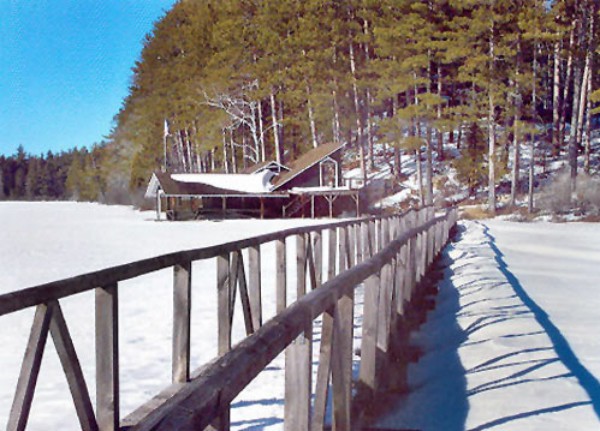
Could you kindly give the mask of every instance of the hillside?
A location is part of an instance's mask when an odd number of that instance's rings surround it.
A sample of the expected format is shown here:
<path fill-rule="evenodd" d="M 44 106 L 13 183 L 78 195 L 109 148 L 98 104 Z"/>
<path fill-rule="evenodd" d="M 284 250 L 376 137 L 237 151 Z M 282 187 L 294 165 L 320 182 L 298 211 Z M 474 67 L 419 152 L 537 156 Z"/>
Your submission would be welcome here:
<path fill-rule="evenodd" d="M 533 187 L 540 188 L 563 164 L 574 191 L 577 174 L 596 175 L 597 148 L 591 143 L 598 124 L 598 3 L 594 0 L 561 1 L 517 0 L 474 2 L 396 0 L 331 2 L 319 0 L 305 1 L 189 0 L 177 2 L 146 36 L 140 58 L 132 68 L 131 87 L 106 141 L 89 151 L 73 154 L 65 195 L 74 199 L 143 204 L 139 197 L 153 170 L 236 173 L 252 164 L 268 160 L 291 161 L 312 147 L 331 142 L 346 142 L 361 178 L 379 171 L 383 162 L 397 179 L 406 180 L 411 158 L 422 160 L 413 167 L 423 181 L 422 201 L 433 203 L 435 187 L 454 199 L 475 196 L 476 201 L 484 199 L 490 212 L 504 205 L 506 194 L 513 205 L 528 188 L 527 165 L 532 149 L 537 164 Z M 43 189 L 26 194 L 26 182 L 38 184 L 32 156 L 24 160 L 0 159 L 0 199 L 46 198 Z M 413 179 L 397 187 L 413 187 Z"/>

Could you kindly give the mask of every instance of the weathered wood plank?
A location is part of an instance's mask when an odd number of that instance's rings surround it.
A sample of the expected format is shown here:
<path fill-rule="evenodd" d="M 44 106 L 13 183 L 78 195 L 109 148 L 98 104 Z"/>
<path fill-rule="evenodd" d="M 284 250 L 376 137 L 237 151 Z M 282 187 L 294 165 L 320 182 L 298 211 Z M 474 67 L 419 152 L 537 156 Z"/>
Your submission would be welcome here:
<path fill-rule="evenodd" d="M 308 268 L 309 279 L 310 285 L 313 290 L 317 288 L 316 268 L 315 263 L 313 251 L 313 247 L 310 233 L 306 236 L 305 245 L 306 245 L 304 263 L 305 261 L 305 272 Z"/>
<path fill-rule="evenodd" d="M 356 263 L 361 263 L 364 259 L 363 241 L 362 228 L 362 223 L 359 222 L 354 225 L 355 234 L 354 235 L 356 246 Z"/>
<path fill-rule="evenodd" d="M 303 297 L 306 293 L 306 269 L 307 265 L 306 260 L 306 238 L 304 234 L 296 236 L 296 290 L 297 298 Z"/>
<path fill-rule="evenodd" d="M 376 224 L 374 220 L 368 222 L 368 227 L 369 249 L 369 256 L 372 257 L 377 251 L 377 241 L 376 228 Z"/>
<path fill-rule="evenodd" d="M 230 277 L 230 272 L 229 253 L 216 258 L 217 266 L 217 284 L 218 306 L 218 354 L 222 355 L 231 349 L 231 300 Z"/>
<path fill-rule="evenodd" d="M 118 334 L 119 330 L 118 311 L 118 285 L 114 285 L 97 288 L 95 296 L 96 310 L 95 318 L 96 324 L 96 415 L 98 427 L 101 431 L 117 431 L 119 427 L 120 412 L 119 367 L 119 345 Z"/>
<path fill-rule="evenodd" d="M 243 315 L 246 332 L 246 336 L 252 334 L 255 330 L 253 323 L 253 319 L 251 305 L 246 278 L 242 251 L 238 251 L 232 255 L 232 272 L 236 275 L 232 278 L 232 282 L 236 283 L 232 287 L 233 291 L 232 298 L 232 319 L 233 317 L 233 312 L 235 305 L 235 294 L 236 284 L 239 289 Z"/>
<path fill-rule="evenodd" d="M 333 279 L 337 273 L 336 269 L 337 265 L 337 229 L 328 229 L 328 259 L 327 282 Z"/>
<path fill-rule="evenodd" d="M 276 240 L 276 310 L 278 314 L 286 308 L 287 300 L 287 260 L 286 243 L 285 238 Z"/>
<path fill-rule="evenodd" d="M 353 226 L 349 226 L 345 229 L 347 240 L 346 246 L 347 264 L 347 268 L 352 268 L 356 263 L 356 251 L 355 230 Z"/>
<path fill-rule="evenodd" d="M 191 304 L 191 261 L 174 266 L 173 271 L 174 284 L 173 293 L 173 324 L 172 369 L 172 383 L 183 383 L 189 381 L 190 365 Z"/>
<path fill-rule="evenodd" d="M 27 423 L 43 355 L 48 335 L 50 323 L 52 315 L 52 309 L 43 304 L 37 306 L 29 338 L 24 356 L 13 402 L 7 426 L 7 431 L 20 431 L 25 430 Z"/>
<path fill-rule="evenodd" d="M 334 312 L 333 327 L 333 343 L 331 363 L 332 365 L 332 394 L 333 416 L 333 429 L 337 431 L 350 430 L 351 426 L 352 379 L 353 357 L 354 313 L 354 290 L 350 290 L 349 292 L 338 299 Z"/>
<path fill-rule="evenodd" d="M 312 321 L 307 321 L 304 332 L 295 339 L 287 348 L 285 352 L 285 393 L 284 420 L 284 430 L 289 431 L 309 431 L 311 422 L 312 358 Z"/>
<path fill-rule="evenodd" d="M 322 231 L 316 231 L 312 234 L 313 236 L 313 249 L 314 267 L 316 278 L 316 287 L 321 287 L 323 280 L 323 248 Z"/>
<path fill-rule="evenodd" d="M 385 264 L 381 271 L 380 293 L 377 314 L 378 319 L 377 328 L 377 348 L 386 354 L 388 351 L 390 332 L 392 305 L 392 296 L 394 285 L 394 279 L 392 276 L 392 268 L 393 262 Z"/>
<path fill-rule="evenodd" d="M 65 319 L 58 301 L 54 301 L 48 305 L 52 308 L 52 317 L 50 325 L 50 332 L 64 372 L 66 377 L 73 400 L 80 425 L 82 430 L 89 431 L 97 431 L 98 427 L 87 386 Z"/>
<path fill-rule="evenodd" d="M 338 274 L 348 269 L 347 244 L 347 236 L 346 227 L 338 228 Z"/>
<path fill-rule="evenodd" d="M 261 264 L 261 253 L 260 246 L 248 247 L 249 271 L 248 277 L 249 279 L 249 290 L 250 306 L 254 332 L 262 325 L 262 287 Z"/>
<path fill-rule="evenodd" d="M 378 312 L 380 289 L 380 276 L 376 273 L 367 278 L 365 284 L 361 351 L 361 355 L 359 379 L 362 384 L 369 392 L 368 397 L 377 389 L 377 347 L 378 325 Z"/>
<path fill-rule="evenodd" d="M 319 358 L 317 374 L 315 385 L 315 389 L 313 413 L 311 431 L 322 431 L 325 419 L 329 380 L 331 372 L 331 361 L 333 338 L 334 310 L 331 309 L 322 314 L 322 322 L 320 346 Z"/>

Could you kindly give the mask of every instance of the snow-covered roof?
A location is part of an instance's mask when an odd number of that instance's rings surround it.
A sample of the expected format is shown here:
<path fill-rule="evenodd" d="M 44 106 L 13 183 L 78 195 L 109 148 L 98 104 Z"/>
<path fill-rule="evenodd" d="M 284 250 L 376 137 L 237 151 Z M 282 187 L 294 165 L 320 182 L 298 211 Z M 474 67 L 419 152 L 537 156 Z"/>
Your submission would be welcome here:
<path fill-rule="evenodd" d="M 212 173 L 198 174 L 172 174 L 156 172 L 153 175 L 148 185 L 145 195 L 146 198 L 155 198 L 161 189 L 167 195 L 229 195 L 236 194 L 247 195 L 245 194 L 257 195 L 268 194 L 274 189 L 271 180 L 276 174 L 267 170 L 252 174 L 216 174 Z"/>
<path fill-rule="evenodd" d="M 172 179 L 179 182 L 188 183 L 204 184 L 223 189 L 253 194 L 268 193 L 273 189 L 273 185 L 269 181 L 276 175 L 267 169 L 259 172 L 251 174 L 216 174 L 212 173 L 200 174 L 171 174 Z"/>

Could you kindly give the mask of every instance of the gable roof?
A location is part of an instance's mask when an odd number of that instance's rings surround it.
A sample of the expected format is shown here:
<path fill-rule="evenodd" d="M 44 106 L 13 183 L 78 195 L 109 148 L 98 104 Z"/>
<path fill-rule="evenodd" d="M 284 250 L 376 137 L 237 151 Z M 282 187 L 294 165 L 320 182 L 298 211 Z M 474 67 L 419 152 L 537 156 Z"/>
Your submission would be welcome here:
<path fill-rule="evenodd" d="M 324 159 L 332 155 L 343 148 L 345 144 L 343 143 L 327 143 L 319 146 L 302 155 L 297 159 L 293 161 L 289 164 L 290 171 L 283 173 L 273 180 L 274 190 L 279 189 L 287 183 L 308 169 L 314 166 Z"/>

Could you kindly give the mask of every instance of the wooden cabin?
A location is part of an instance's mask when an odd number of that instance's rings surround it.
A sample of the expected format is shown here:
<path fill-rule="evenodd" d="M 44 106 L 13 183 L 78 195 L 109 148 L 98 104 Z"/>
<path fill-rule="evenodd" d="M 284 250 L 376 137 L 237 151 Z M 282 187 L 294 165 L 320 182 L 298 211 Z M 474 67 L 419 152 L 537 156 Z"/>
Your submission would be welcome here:
<path fill-rule="evenodd" d="M 329 143 L 313 149 L 287 165 L 269 161 L 249 167 L 239 174 L 210 173 L 206 174 L 176 174 L 157 172 L 153 174 L 146 192 L 146 197 L 155 199 L 158 219 L 164 208 L 168 220 L 178 220 L 196 218 L 224 218 L 257 217 L 263 218 L 335 216 L 351 209 L 358 215 L 360 211 L 359 189 L 342 186 L 341 158 L 344 145 Z"/>

